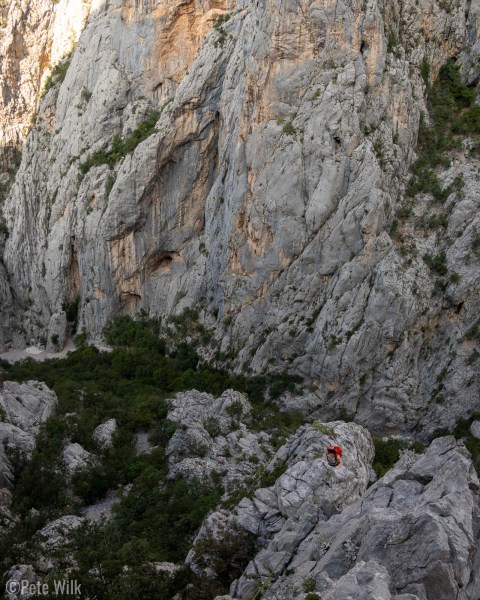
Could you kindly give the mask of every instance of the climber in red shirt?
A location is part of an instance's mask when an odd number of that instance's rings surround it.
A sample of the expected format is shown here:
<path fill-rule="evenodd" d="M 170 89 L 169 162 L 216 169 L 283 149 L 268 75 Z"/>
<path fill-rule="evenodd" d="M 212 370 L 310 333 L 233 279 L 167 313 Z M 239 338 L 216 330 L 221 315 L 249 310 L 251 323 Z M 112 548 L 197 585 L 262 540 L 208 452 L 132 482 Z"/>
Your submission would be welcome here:
<path fill-rule="evenodd" d="M 337 467 L 343 463 L 341 457 L 343 452 L 341 448 L 338 446 L 329 445 L 327 449 L 326 455 L 326 459 L 328 464 L 333 467 Z"/>

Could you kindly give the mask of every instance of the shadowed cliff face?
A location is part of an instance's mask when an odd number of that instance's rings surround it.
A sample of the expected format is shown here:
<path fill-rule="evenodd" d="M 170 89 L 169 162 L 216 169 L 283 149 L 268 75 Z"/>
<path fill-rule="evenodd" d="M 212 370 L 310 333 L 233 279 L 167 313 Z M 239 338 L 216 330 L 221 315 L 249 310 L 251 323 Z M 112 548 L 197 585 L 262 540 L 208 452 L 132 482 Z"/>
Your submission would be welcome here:
<path fill-rule="evenodd" d="M 478 3 L 403 0 L 398 2 L 321 0 L 317 2 L 239 2 L 235 7 L 220 3 L 96 2 L 76 47 L 64 81 L 50 89 L 42 101 L 34 127 L 23 147 L 22 163 L 4 209 L 10 233 L 3 258 L 19 307 L 14 342 L 20 344 L 33 335 L 48 335 L 49 318 L 65 303 L 81 297 L 79 328 L 98 338 L 109 318 L 118 312 L 168 315 L 193 305 L 216 330 L 223 348 L 237 351 L 237 368 L 289 368 L 307 378 L 313 391 L 302 400 L 302 408 L 333 414 L 342 408 L 370 426 L 395 432 L 450 424 L 475 406 L 479 380 L 465 335 L 475 321 L 478 302 L 478 258 L 466 261 L 478 223 L 477 160 L 460 147 L 438 177 L 445 187 L 461 176 L 464 182 L 461 194 L 453 188 L 447 200 L 450 219 L 443 230 L 424 233 L 406 229 L 402 244 L 391 235 L 391 225 L 403 200 L 416 147 L 421 115 L 426 111 L 422 65 L 429 64 L 431 83 L 448 59 L 457 58 L 469 83 L 477 83 Z M 444 248 L 447 268 L 460 276 L 447 281 L 441 293 L 435 288 L 436 278 L 422 256 Z M 155 109 L 159 120 L 138 145 L 131 141 Z M 443 400 L 428 404 L 441 383 Z"/>

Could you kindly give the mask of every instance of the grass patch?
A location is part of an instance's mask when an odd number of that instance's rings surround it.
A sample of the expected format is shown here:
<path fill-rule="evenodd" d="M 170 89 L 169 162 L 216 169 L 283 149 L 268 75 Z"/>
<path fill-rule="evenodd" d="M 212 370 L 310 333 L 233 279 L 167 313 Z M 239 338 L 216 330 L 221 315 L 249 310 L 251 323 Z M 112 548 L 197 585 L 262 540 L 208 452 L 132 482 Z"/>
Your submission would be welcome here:
<path fill-rule="evenodd" d="M 314 430 L 324 435 L 333 437 L 335 434 L 333 428 L 317 420 L 313 422 L 312 426 Z"/>

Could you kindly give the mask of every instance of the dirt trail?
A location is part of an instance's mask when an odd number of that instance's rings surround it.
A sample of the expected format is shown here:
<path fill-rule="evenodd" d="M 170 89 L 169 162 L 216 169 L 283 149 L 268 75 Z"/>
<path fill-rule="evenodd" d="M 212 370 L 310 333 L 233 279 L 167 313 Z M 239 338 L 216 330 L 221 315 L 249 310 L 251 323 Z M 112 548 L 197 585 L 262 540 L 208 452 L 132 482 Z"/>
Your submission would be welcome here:
<path fill-rule="evenodd" d="M 12 349 L 0 354 L 0 359 L 8 362 L 12 364 L 26 359 L 30 358 L 36 361 L 42 361 L 55 358 L 64 358 L 67 354 L 75 349 L 75 345 L 72 339 L 68 339 L 63 350 L 57 353 L 46 352 L 46 351 L 33 346 L 23 349 Z"/>

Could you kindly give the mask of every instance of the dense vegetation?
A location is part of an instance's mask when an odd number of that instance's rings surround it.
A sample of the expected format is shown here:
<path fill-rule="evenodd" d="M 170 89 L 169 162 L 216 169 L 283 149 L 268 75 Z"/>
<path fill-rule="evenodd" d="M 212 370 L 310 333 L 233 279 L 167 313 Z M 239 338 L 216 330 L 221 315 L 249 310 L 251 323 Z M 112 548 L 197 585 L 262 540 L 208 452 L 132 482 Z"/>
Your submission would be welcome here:
<path fill-rule="evenodd" d="M 420 236 L 424 233 L 429 236 L 435 233 L 435 252 L 427 252 L 422 256 L 435 279 L 435 292 L 442 294 L 450 284 L 457 284 L 460 280 L 460 274 L 449 269 L 447 263 L 447 249 L 451 242 L 444 233 L 448 226 L 450 216 L 455 206 L 455 200 L 460 200 L 463 196 L 465 183 L 460 173 L 449 185 L 444 185 L 439 178 L 439 170 L 449 168 L 456 150 L 467 150 L 472 154 L 477 154 L 480 148 L 480 107 L 476 102 L 476 87 L 465 84 L 462 78 L 458 64 L 453 60 L 449 60 L 440 70 L 437 79 L 431 84 L 430 65 L 424 61 L 421 70 L 426 86 L 428 115 L 422 117 L 419 130 L 417 153 L 418 157 L 412 167 L 412 176 L 406 191 L 405 197 L 396 212 L 396 216 L 391 225 L 390 233 L 400 244 L 400 254 L 405 257 L 405 265 L 410 266 L 417 249 L 415 240 L 418 236 L 412 236 L 408 229 L 403 229 L 401 225 L 407 223 L 417 231 Z M 475 238 L 472 248 L 475 252 Z M 424 197 L 416 196 L 425 193 Z"/>
<path fill-rule="evenodd" d="M 20 456 L 13 456 L 17 479 L 13 508 L 22 519 L 9 535 L 0 540 L 0 567 L 3 573 L 14 563 L 31 561 L 38 552 L 37 544 L 31 540 L 33 534 L 47 522 L 64 514 L 78 514 L 81 508 L 103 498 L 107 492 L 131 485 L 130 491 L 117 505 L 114 519 L 106 525 L 89 526 L 77 534 L 70 549 L 79 565 L 75 576 L 83 583 L 83 594 L 93 599 L 152 598 L 167 599 L 192 580 L 195 584 L 186 597 L 195 600 L 226 590 L 221 575 L 219 581 L 197 578 L 183 568 L 172 578 L 148 565 L 161 561 L 182 562 L 191 544 L 192 538 L 208 511 L 219 503 L 221 492 L 217 487 L 166 479 L 165 447 L 176 426 L 166 419 L 167 409 L 165 400 L 175 392 L 194 388 L 217 395 L 230 387 L 247 393 L 254 407 L 256 427 L 274 432 L 279 439 L 300 423 L 297 417 L 280 413 L 270 400 L 288 389 L 295 390 L 296 380 L 288 375 L 250 377 L 230 374 L 227 370 L 200 360 L 199 349 L 212 342 L 210 332 L 200 323 L 195 311 L 187 311 L 163 326 L 158 321 L 144 318 L 134 321 L 126 317 L 117 318 L 106 330 L 106 339 L 113 347 L 113 352 L 101 352 L 84 344 L 83 335 L 78 338 L 78 348 L 64 359 L 40 363 L 29 360 L 13 365 L 1 364 L 0 377 L 11 380 L 37 379 L 47 383 L 58 394 L 59 410 L 42 428 L 32 460 L 25 464 Z M 76 474 L 68 485 L 62 461 L 62 451 L 66 440 L 78 443 L 103 458 L 97 465 Z M 95 445 L 91 435 L 98 424 L 112 417 L 117 420 L 118 428 L 113 448 L 103 451 Z M 157 447 L 151 454 L 136 455 L 133 449 L 135 432 L 149 431 Z M 224 555 L 226 541 L 219 542 L 218 557 Z M 238 564 L 244 564 L 248 557 L 243 555 L 237 557 Z M 244 540 L 245 553 L 251 546 L 251 540 Z"/>
<path fill-rule="evenodd" d="M 375 455 L 373 462 L 373 468 L 378 478 L 383 477 L 387 471 L 391 469 L 399 459 L 402 451 L 408 450 L 412 450 L 419 453 L 424 451 L 424 445 L 420 442 L 415 442 L 402 438 L 392 438 L 388 439 L 374 438 Z"/>
<path fill-rule="evenodd" d="M 430 120 L 429 125 L 423 119 L 420 126 L 418 145 L 419 157 L 413 167 L 413 176 L 407 193 L 412 197 L 419 192 L 431 193 L 437 201 L 443 202 L 451 194 L 452 188 L 443 189 L 435 173 L 435 168 L 441 166 L 449 166 L 449 161 L 446 155 L 447 151 L 460 147 L 461 141 L 461 136 L 480 134 L 480 106 L 475 103 L 476 93 L 475 87 L 468 87 L 463 81 L 458 67 L 454 60 L 449 60 L 440 70 L 438 77 L 432 87 L 428 83 L 428 69 L 425 74 L 427 85 L 427 102 Z"/>

